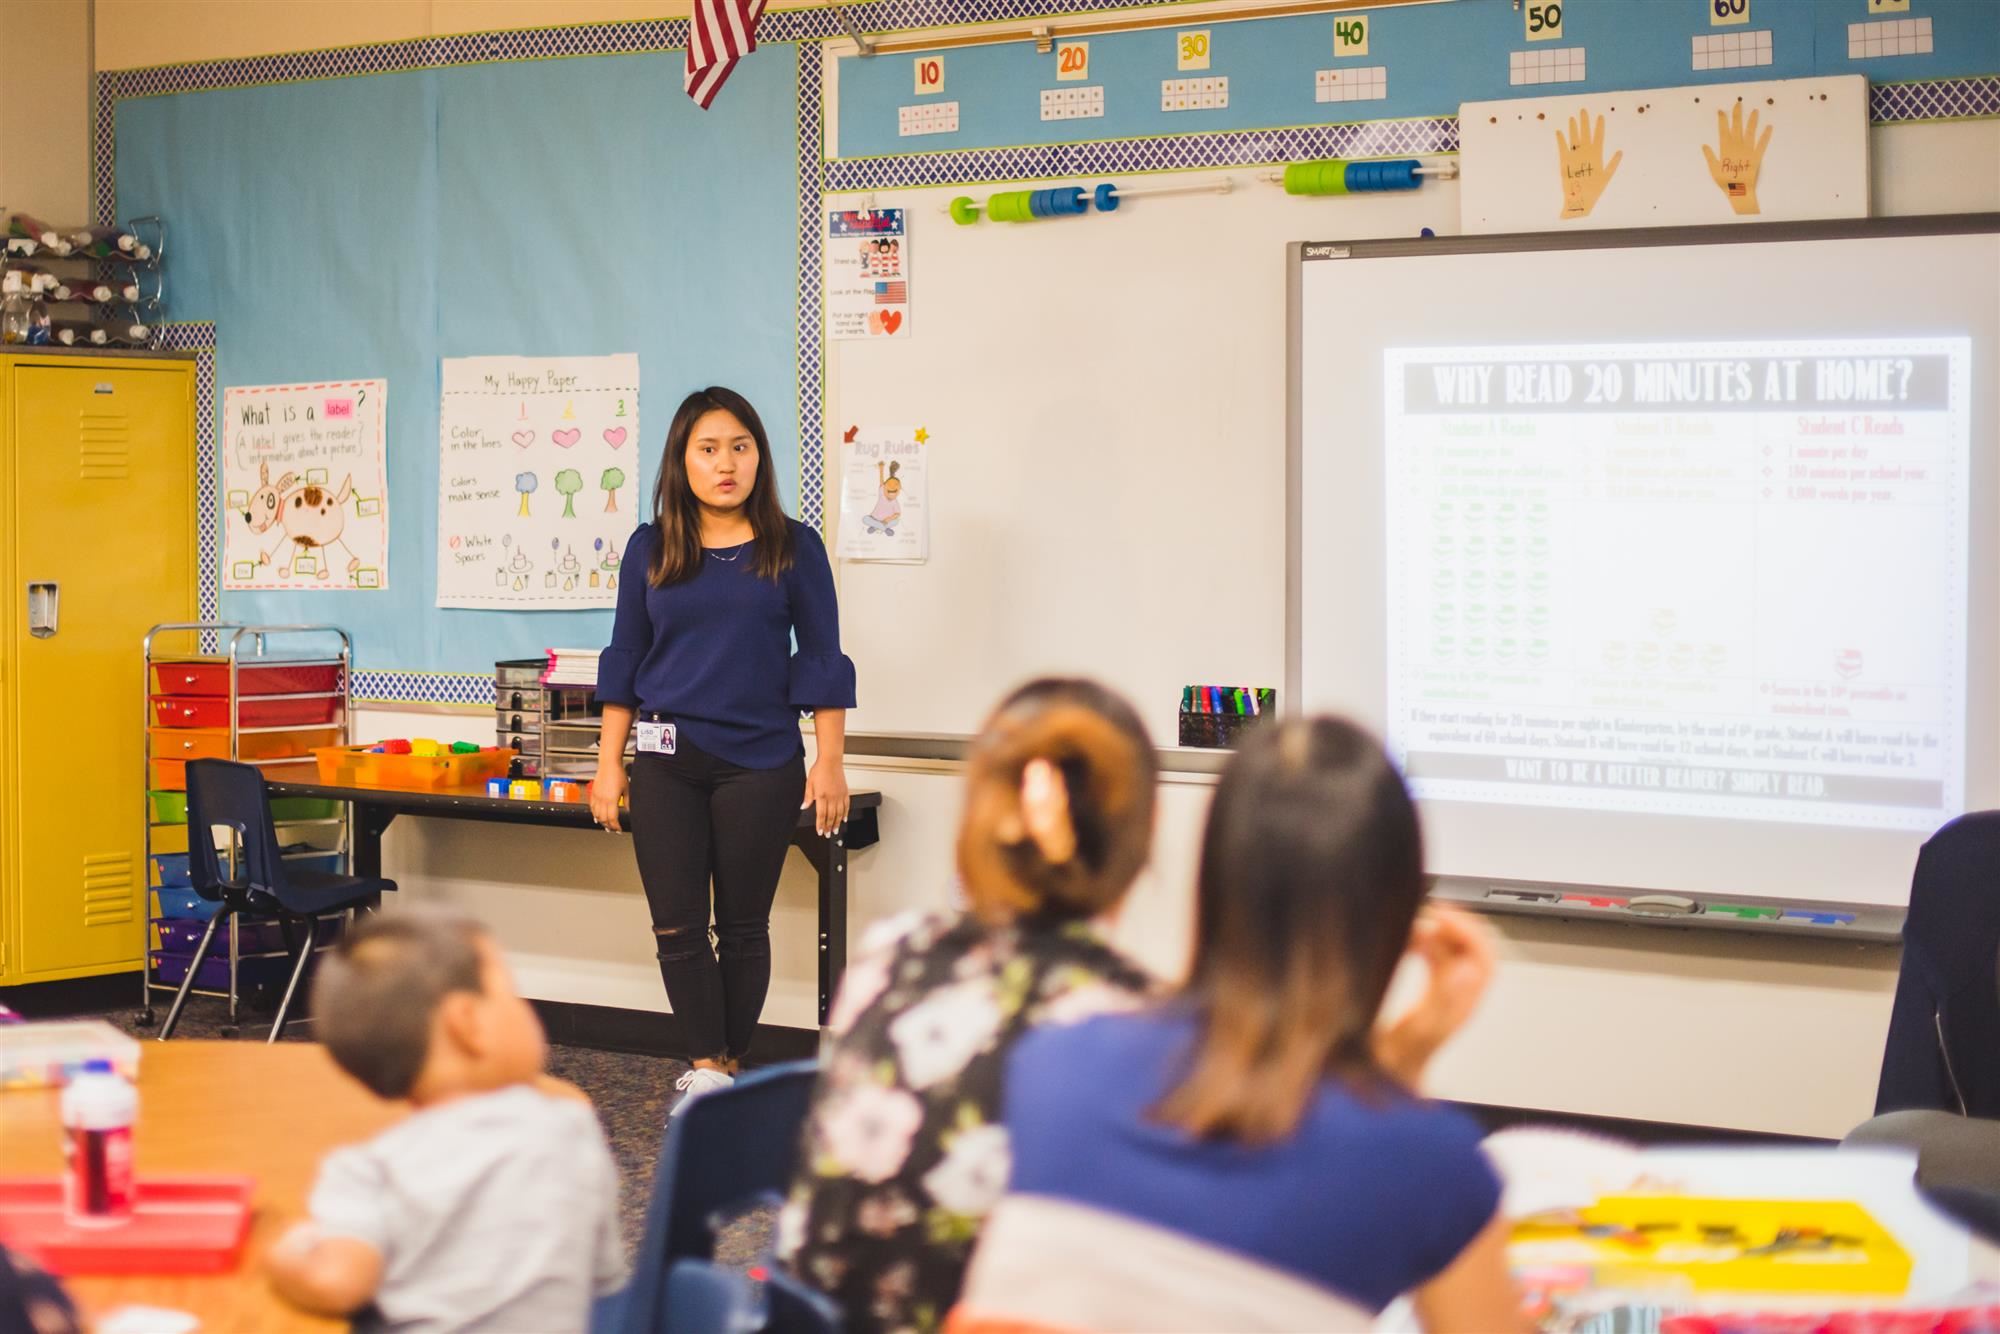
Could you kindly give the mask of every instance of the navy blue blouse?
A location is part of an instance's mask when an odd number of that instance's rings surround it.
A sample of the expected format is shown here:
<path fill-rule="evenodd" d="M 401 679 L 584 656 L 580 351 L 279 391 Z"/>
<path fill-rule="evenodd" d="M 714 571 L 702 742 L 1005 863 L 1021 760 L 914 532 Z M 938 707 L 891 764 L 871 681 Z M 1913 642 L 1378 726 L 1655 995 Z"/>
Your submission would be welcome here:
<path fill-rule="evenodd" d="M 855 668 L 840 650 L 837 603 L 829 560 L 821 536 L 810 527 L 788 519 L 794 543 L 794 564 L 777 582 L 757 577 L 750 561 L 751 544 L 707 551 L 695 576 L 664 588 L 651 587 L 647 575 L 660 541 L 656 523 L 643 524 L 626 544 L 611 644 L 600 657 L 597 695 L 601 702 L 663 715 L 678 724 L 680 737 L 697 748 L 744 768 L 776 768 L 803 753 L 797 720 L 801 711 L 855 707 Z"/>

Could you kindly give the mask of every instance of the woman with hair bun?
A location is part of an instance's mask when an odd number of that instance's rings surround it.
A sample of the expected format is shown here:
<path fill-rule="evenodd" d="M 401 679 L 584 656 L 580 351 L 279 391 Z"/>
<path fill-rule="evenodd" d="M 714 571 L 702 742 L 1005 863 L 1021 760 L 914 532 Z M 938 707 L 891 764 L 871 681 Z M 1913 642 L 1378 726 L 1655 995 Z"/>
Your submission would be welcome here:
<path fill-rule="evenodd" d="M 842 1302 L 850 1330 L 934 1330 L 952 1306 L 984 1218 L 1006 1186 L 1011 1154 L 999 1117 L 1003 1068 L 1014 1043 L 1038 1026 L 1138 1006 L 1150 994 L 1147 976 L 1104 943 L 1091 921 L 1119 905 L 1150 855 L 1157 774 L 1152 746 L 1129 703 L 1088 681 L 1047 679 L 1022 687 L 1003 701 L 971 748 L 956 862 L 969 911 L 954 917 L 883 922 L 847 971 L 829 1022 L 830 1036 L 808 1120 L 801 1170 L 780 1220 L 780 1256 L 804 1278 Z"/>

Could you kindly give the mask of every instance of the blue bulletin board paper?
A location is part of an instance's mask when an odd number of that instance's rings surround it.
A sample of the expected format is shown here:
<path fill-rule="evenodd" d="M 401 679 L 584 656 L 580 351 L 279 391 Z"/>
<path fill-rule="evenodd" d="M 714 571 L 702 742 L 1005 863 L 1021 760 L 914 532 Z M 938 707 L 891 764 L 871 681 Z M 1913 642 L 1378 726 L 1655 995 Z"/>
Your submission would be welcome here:
<path fill-rule="evenodd" d="M 797 286 L 796 45 L 768 44 L 735 70 L 726 95 L 704 114 L 681 92 L 681 52 L 486 65 L 123 100 L 116 115 L 118 216 L 163 215 L 171 228 L 168 295 L 174 320 L 215 322 L 218 387 L 380 377 L 389 382 L 390 587 L 378 593 L 224 592 L 223 618 L 266 623 L 336 623 L 351 632 L 363 671 L 485 673 L 495 660 L 538 655 L 549 645 L 608 641 L 609 610 L 537 612 L 435 609 L 440 359 L 447 356 L 638 354 L 648 389 L 652 438 L 638 449 L 640 500 L 648 506 L 664 427 L 683 393 L 716 382 L 740 390 L 758 407 L 772 438 L 772 465 L 788 509 L 797 506 L 798 436 L 793 339 Z"/>

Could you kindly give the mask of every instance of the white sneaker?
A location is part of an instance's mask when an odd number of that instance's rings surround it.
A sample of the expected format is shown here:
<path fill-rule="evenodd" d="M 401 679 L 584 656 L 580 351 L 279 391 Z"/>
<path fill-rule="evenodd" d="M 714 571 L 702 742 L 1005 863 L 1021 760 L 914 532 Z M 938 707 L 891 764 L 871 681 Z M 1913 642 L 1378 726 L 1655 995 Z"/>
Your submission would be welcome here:
<path fill-rule="evenodd" d="M 679 1115 L 694 1100 L 704 1094 L 733 1085 L 733 1077 L 721 1071 L 708 1068 L 691 1068 L 677 1080 L 675 1087 L 684 1093 L 670 1112 L 670 1117 Z"/>

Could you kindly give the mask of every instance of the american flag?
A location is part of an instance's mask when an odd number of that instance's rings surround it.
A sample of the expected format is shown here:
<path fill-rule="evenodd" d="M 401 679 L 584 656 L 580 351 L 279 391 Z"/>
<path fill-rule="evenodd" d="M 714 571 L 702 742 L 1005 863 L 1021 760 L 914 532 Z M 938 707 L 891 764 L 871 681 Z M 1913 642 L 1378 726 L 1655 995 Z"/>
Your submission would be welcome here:
<path fill-rule="evenodd" d="M 876 282 L 874 297 L 876 304 L 906 304 L 908 299 L 906 281 Z"/>
<path fill-rule="evenodd" d="M 684 81 L 685 92 L 704 110 L 708 109 L 740 58 L 756 49 L 756 28 L 767 0 L 696 0 L 690 22 Z"/>

